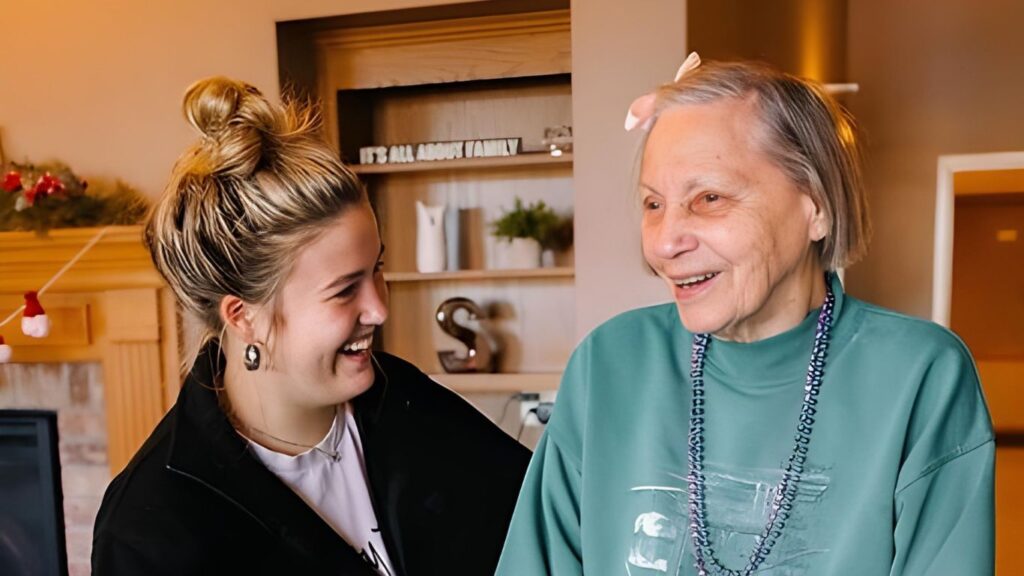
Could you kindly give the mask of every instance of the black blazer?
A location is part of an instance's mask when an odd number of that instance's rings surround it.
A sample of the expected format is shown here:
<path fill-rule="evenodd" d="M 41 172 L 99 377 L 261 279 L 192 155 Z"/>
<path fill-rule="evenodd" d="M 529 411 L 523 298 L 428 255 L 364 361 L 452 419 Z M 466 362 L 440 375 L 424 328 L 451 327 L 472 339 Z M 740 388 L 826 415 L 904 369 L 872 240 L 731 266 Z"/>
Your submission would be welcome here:
<path fill-rule="evenodd" d="M 215 342 L 201 352 L 175 404 L 125 469 L 109 484 L 95 524 L 92 561 L 94 576 L 230 574 L 376 575 L 368 563 L 277 477 L 257 460 L 226 418 L 211 387 L 224 362 Z M 376 384 L 354 400 L 355 415 L 362 442 L 372 502 L 392 565 L 400 576 L 493 575 L 530 453 L 461 398 L 429 379 L 409 362 L 379 352 Z"/>

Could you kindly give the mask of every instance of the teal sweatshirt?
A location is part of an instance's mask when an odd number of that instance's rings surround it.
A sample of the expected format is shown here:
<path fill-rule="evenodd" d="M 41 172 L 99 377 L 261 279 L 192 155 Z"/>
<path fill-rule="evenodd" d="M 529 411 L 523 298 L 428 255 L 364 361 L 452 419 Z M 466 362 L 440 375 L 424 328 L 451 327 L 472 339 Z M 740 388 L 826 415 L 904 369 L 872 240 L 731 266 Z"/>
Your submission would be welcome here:
<path fill-rule="evenodd" d="M 833 330 L 808 458 L 793 511 L 781 538 L 757 575 L 956 576 L 990 575 L 994 572 L 993 432 L 972 357 L 958 337 L 937 325 L 878 308 L 843 294 L 838 279 L 832 279 L 836 302 Z M 536 450 L 518 502 L 497 573 L 503 576 L 696 575 L 688 525 L 687 440 L 690 399 L 689 361 L 692 336 L 682 326 L 673 303 L 628 312 L 598 327 L 575 351 L 564 374 L 554 414 Z M 798 327 L 753 344 L 710 340 L 705 363 L 706 412 L 705 437 L 706 510 L 715 556 L 729 569 L 743 569 L 767 518 L 773 493 L 792 449 L 818 312 L 813 310 Z"/>

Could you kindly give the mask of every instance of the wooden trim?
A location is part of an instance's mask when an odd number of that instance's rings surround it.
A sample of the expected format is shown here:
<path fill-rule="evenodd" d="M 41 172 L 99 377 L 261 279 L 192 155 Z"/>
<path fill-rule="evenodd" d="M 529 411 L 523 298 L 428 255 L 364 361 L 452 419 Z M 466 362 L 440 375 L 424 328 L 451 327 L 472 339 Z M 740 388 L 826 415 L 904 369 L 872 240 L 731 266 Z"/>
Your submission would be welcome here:
<path fill-rule="evenodd" d="M 479 158 L 414 162 L 402 164 L 361 164 L 349 165 L 353 172 L 363 175 L 439 171 L 463 171 L 489 169 L 509 167 L 524 167 L 546 165 L 572 165 L 573 158 L 571 153 L 566 153 L 559 157 L 554 157 L 547 153 L 527 153 L 514 156 L 489 158 Z"/>
<path fill-rule="evenodd" d="M 168 408 L 174 405 L 184 380 L 185 370 L 181 363 L 181 356 L 180 343 L 184 342 L 177 304 L 172 290 L 168 287 L 162 287 L 158 293 L 160 336 L 161 342 L 174 344 L 161 346 L 162 378 L 164 394 L 164 406 Z"/>
<path fill-rule="evenodd" d="M 519 35 L 558 32 L 568 33 L 570 28 L 570 11 L 566 9 L 531 13 L 488 16 L 354 28 L 343 28 L 325 31 L 317 34 L 314 41 L 320 49 L 332 48 L 359 49 L 400 46 Z"/>
<path fill-rule="evenodd" d="M 325 137 L 330 146 L 337 148 L 339 141 L 339 112 L 337 108 L 337 91 L 342 90 L 405 86 L 571 73 L 571 42 L 569 9 L 540 12 L 466 18 L 358 28 L 339 28 L 320 32 L 314 37 L 317 91 L 323 112 Z"/>
<path fill-rule="evenodd" d="M 515 269 L 478 270 L 467 270 L 433 273 L 403 272 L 385 272 L 385 280 L 389 282 L 415 282 L 448 281 L 504 280 L 515 279 L 527 280 L 532 279 L 565 278 L 573 278 L 575 273 L 573 267 L 552 267 L 550 268 Z"/>
<path fill-rule="evenodd" d="M 480 373 L 446 374 L 430 374 L 431 378 L 452 390 L 461 394 L 478 393 L 498 393 L 543 392 L 557 390 L 561 379 L 561 373 Z"/>
<path fill-rule="evenodd" d="M 110 465 L 112 473 L 116 473 L 129 461 L 164 413 L 163 373 L 161 360 L 158 298 L 156 289 L 130 289 L 126 290 L 112 290 L 105 293 L 108 327 L 103 361 L 104 375 L 104 396 L 106 400 Z"/>
<path fill-rule="evenodd" d="M 86 292 L 127 287 L 158 287 L 164 284 L 153 266 L 148 252 L 142 244 L 142 226 L 112 226 L 103 238 L 70 270 L 50 288 L 51 292 Z M 98 227 L 50 231 L 45 237 L 29 232 L 0 232 L 0 292 L 22 292 L 28 289 L 37 289 L 80 250 L 99 231 Z"/>
<path fill-rule="evenodd" d="M 97 328 L 96 324 L 97 302 L 92 294 L 46 294 L 43 299 L 47 314 L 51 320 L 51 332 L 47 338 L 39 339 L 26 336 L 20 331 L 20 319 L 16 318 L 0 330 L 13 350 L 12 362 L 23 363 L 49 362 L 51 358 L 58 358 L 62 361 L 77 362 L 98 361 L 103 353 L 97 343 Z M 23 303 L 23 295 L 19 293 L 0 293 L 0 314 L 4 317 Z"/>

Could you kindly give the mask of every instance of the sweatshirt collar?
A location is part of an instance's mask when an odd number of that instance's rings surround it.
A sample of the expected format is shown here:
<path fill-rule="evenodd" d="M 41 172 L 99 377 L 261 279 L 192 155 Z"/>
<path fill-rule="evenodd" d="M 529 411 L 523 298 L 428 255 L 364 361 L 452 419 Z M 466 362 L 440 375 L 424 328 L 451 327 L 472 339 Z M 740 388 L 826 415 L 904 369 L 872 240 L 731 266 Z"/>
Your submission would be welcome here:
<path fill-rule="evenodd" d="M 721 378 L 741 386 L 767 386 L 788 383 L 805 377 L 813 346 L 820 308 L 810 311 L 798 325 L 782 333 L 754 342 L 735 342 L 712 338 L 708 348 L 705 367 L 707 374 L 713 378 Z M 833 317 L 832 341 L 841 335 L 845 297 L 841 282 L 834 272 L 827 276 L 835 298 Z"/>

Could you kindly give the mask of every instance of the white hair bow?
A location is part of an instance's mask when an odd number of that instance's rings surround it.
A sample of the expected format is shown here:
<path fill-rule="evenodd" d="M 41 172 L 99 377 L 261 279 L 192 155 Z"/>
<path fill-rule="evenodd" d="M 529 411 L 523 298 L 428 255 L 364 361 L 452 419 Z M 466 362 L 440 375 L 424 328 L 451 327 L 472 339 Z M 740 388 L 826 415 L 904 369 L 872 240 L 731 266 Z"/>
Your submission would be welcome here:
<path fill-rule="evenodd" d="M 653 123 L 655 110 L 656 92 L 650 92 L 635 99 L 631 104 L 628 110 L 624 125 L 625 131 L 630 131 L 639 126 L 644 132 L 648 131 Z M 679 80 L 688 73 L 700 66 L 701 62 L 699 55 L 695 52 L 691 52 L 676 72 L 673 82 Z"/>

